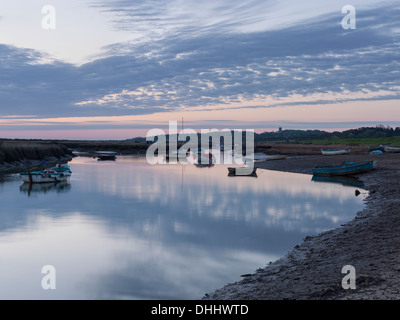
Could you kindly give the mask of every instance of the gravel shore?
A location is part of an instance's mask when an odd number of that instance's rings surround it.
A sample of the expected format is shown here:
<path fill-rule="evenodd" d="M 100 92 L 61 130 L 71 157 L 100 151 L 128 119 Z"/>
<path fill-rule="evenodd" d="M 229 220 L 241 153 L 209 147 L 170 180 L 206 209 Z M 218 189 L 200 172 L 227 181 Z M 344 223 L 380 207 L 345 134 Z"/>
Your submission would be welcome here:
<path fill-rule="evenodd" d="M 400 154 L 385 154 L 377 156 L 365 154 L 334 156 L 324 156 L 318 155 L 291 157 L 285 160 L 266 161 L 257 163 L 257 167 L 265 169 L 311 174 L 311 170 L 318 165 L 336 165 L 346 160 L 361 160 L 372 159 L 378 161 L 378 169 L 359 175 L 369 193 L 365 209 L 357 213 L 353 220 L 335 229 L 313 236 L 306 237 L 303 242 L 297 245 L 285 256 L 245 277 L 239 281 L 228 285 L 204 296 L 204 300 L 260 300 L 264 299 L 273 300 L 308 300 L 351 299 L 355 300 L 368 299 L 392 300 L 400 297 Z M 356 289 L 343 289 L 342 280 L 345 275 L 340 272 L 345 265 L 352 265 L 356 271 Z"/>

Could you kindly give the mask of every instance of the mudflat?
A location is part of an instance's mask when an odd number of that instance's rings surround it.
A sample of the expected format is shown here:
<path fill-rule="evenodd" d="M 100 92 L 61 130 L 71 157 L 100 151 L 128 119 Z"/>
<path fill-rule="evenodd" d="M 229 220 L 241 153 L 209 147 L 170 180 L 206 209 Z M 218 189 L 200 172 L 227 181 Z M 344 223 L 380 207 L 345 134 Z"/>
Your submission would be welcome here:
<path fill-rule="evenodd" d="M 370 155 L 366 152 L 359 152 L 355 154 L 331 156 L 313 155 L 290 156 L 285 160 L 258 162 L 256 167 L 264 169 L 310 174 L 316 165 L 337 165 L 344 161 L 353 160 L 377 160 L 378 168 L 370 172 L 361 174 L 356 177 L 364 183 L 364 188 L 369 191 L 365 208 L 356 214 L 354 219 L 333 230 L 327 231 L 315 236 L 308 236 L 280 259 L 265 266 L 255 266 L 255 271 L 238 280 L 204 296 L 204 300 L 233 300 L 237 299 L 250 300 L 279 300 L 288 299 L 292 300 L 367 299 L 391 300 L 400 298 L 400 154 Z M 355 267 L 355 289 L 343 289 L 342 280 L 346 275 L 342 273 L 342 268 L 347 265 Z"/>

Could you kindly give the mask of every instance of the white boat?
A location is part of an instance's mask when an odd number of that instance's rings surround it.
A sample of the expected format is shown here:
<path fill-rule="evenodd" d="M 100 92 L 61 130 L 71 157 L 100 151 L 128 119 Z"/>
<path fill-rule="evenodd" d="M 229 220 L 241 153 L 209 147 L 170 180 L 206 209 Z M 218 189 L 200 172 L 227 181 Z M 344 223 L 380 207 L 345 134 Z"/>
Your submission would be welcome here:
<path fill-rule="evenodd" d="M 390 147 L 386 146 L 385 148 L 384 146 L 384 151 L 390 153 L 400 153 L 400 147 Z"/>
<path fill-rule="evenodd" d="M 24 183 L 40 183 L 59 182 L 68 180 L 72 173 L 68 165 L 64 165 L 62 166 L 58 166 L 53 168 L 40 171 L 33 171 L 21 172 L 20 176 Z"/>
<path fill-rule="evenodd" d="M 278 155 L 280 154 L 274 155 L 267 155 L 264 153 L 255 153 L 254 156 L 254 161 L 265 161 L 276 160 L 285 159 L 288 157 L 285 155 Z M 245 159 L 243 160 L 250 160 L 253 158 L 249 156 L 247 156 L 243 158 Z"/>
<path fill-rule="evenodd" d="M 265 159 L 265 161 L 276 160 L 287 159 L 287 156 L 286 155 L 282 155 L 276 154 L 278 155 L 268 155 Z"/>
<path fill-rule="evenodd" d="M 351 148 L 347 148 L 349 149 L 321 149 L 321 153 L 324 155 L 338 155 L 347 154 L 351 152 Z"/>

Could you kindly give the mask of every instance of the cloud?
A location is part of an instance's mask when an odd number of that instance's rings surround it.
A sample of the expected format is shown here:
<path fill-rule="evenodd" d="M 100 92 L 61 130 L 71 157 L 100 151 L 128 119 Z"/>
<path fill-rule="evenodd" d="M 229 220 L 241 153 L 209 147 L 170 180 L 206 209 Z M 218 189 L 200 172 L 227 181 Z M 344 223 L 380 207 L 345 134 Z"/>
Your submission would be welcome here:
<path fill-rule="evenodd" d="M 153 73 L 151 79 L 145 79 L 139 87 L 127 79 L 125 88 L 97 98 L 81 101 L 80 105 L 96 104 L 104 106 L 108 103 L 119 108 L 135 108 L 136 104 L 148 107 L 159 105 L 166 109 L 185 108 L 221 104 L 230 104 L 244 100 L 251 101 L 261 98 L 271 98 L 271 105 L 277 105 L 283 97 L 298 97 L 289 103 L 310 102 L 310 95 L 315 95 L 315 103 L 331 100 L 371 99 L 398 96 L 399 92 L 398 70 L 399 44 L 391 30 L 397 25 L 396 18 L 398 11 L 386 8 L 378 11 L 374 10 L 360 13 L 361 19 L 357 30 L 350 32 L 343 30 L 336 16 L 302 26 L 273 31 L 245 34 L 210 34 L 193 37 L 167 38 L 147 46 L 132 47 L 130 51 L 127 44 L 122 45 L 123 50 L 141 54 L 148 71 Z M 325 95 L 324 100 L 318 97 Z M 380 22 L 377 28 L 376 21 Z"/>
<path fill-rule="evenodd" d="M 0 116 L 31 115 L 46 117 L 132 115 L 181 110 L 207 110 L 254 107 L 260 108 L 298 104 L 329 103 L 345 101 L 395 99 L 400 97 L 399 59 L 400 55 L 400 33 L 399 8 L 386 6 L 358 11 L 357 30 L 342 30 L 340 13 L 322 15 L 309 21 L 304 19 L 306 14 L 291 20 L 278 29 L 265 25 L 256 28 L 256 24 L 262 21 L 269 8 L 274 8 L 271 2 L 247 1 L 220 2 L 206 1 L 199 10 L 182 2 L 138 1 L 132 6 L 126 1 L 113 1 L 112 6 L 96 3 L 104 10 L 115 12 L 115 23 L 119 28 L 139 30 L 146 30 L 145 35 L 140 41 L 117 43 L 106 48 L 106 53 L 94 61 L 78 66 L 54 60 L 47 62 L 45 53 L 0 44 Z M 258 11 L 253 21 L 250 16 Z M 149 32 L 154 34 L 146 40 Z"/>

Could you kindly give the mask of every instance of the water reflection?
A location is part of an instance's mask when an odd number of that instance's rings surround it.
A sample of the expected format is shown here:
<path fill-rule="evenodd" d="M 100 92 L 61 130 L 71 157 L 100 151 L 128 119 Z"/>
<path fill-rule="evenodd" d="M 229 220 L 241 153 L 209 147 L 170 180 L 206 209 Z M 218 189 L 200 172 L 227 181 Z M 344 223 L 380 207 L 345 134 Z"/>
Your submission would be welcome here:
<path fill-rule="evenodd" d="M 360 180 L 356 178 L 349 176 L 322 176 L 314 175 L 313 174 L 312 181 L 317 182 L 337 183 L 346 186 L 351 186 L 360 188 L 364 188 L 364 183 Z"/>
<path fill-rule="evenodd" d="M 18 190 L 22 181 L 12 178 L 0 184 L 0 195 L 2 202 L 0 221 L 0 251 L 1 255 L 0 298 L 125 299 L 187 299 L 197 298 L 229 282 L 237 281 L 240 274 L 249 273 L 280 257 L 306 236 L 335 227 L 351 219 L 363 206 L 364 193 L 359 197 L 354 196 L 354 188 L 336 184 L 314 183 L 309 176 L 260 170 L 257 178 L 227 177 L 227 166 L 217 165 L 211 168 L 198 168 L 193 165 L 167 165 L 149 166 L 143 158 L 119 157 L 116 162 L 101 162 L 88 158 L 77 158 L 70 164 L 73 172 L 70 183 L 63 192 L 38 190 L 34 197 L 26 197 L 26 190 Z M 41 288 L 41 267 L 47 264 L 55 265 L 57 272 L 57 289 L 48 293 Z"/>
<path fill-rule="evenodd" d="M 23 183 L 20 187 L 21 194 L 22 193 L 27 194 L 29 197 L 32 194 L 38 193 L 42 193 L 47 194 L 45 193 L 51 192 L 62 193 L 70 191 L 71 187 L 71 184 L 67 181 L 60 181 L 58 182 L 51 182 L 47 183 L 35 184 Z"/>

